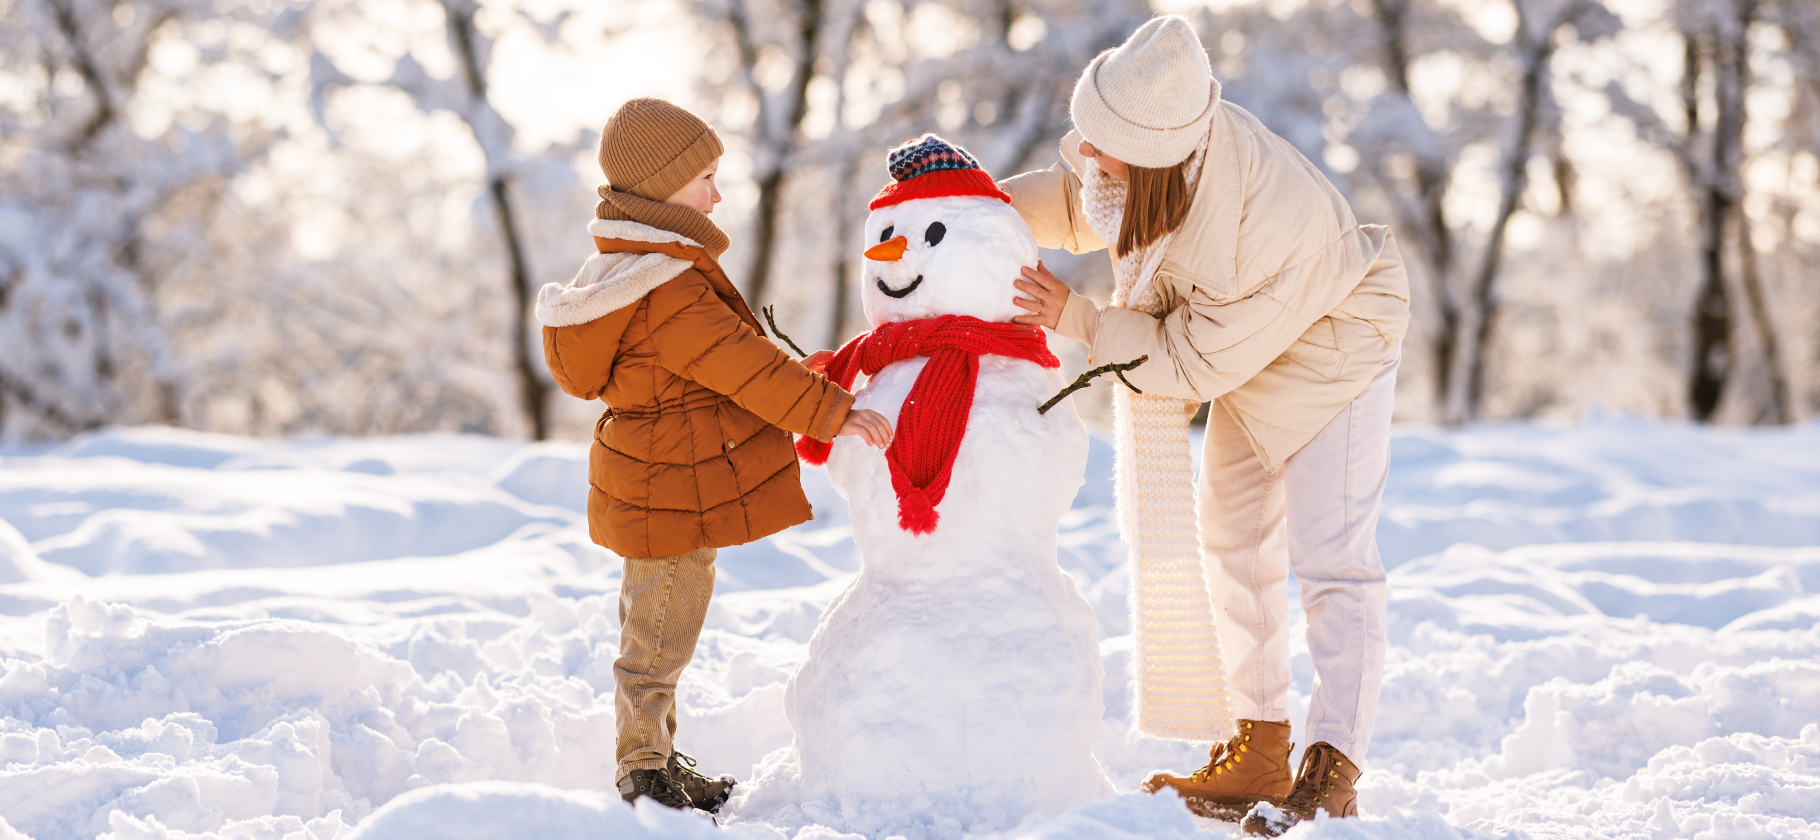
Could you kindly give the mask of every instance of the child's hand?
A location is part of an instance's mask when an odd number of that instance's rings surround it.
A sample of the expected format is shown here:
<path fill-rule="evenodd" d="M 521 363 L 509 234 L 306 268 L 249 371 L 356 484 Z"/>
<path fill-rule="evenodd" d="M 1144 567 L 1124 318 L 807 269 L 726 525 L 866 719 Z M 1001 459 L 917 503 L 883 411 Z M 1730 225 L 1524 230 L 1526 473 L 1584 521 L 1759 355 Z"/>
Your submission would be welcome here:
<path fill-rule="evenodd" d="M 812 372 L 823 373 L 828 362 L 834 355 L 834 351 L 824 350 L 818 350 L 808 355 L 802 360 L 802 364 Z"/>
<path fill-rule="evenodd" d="M 855 409 L 850 411 L 838 431 L 836 436 L 859 435 L 870 445 L 879 448 L 885 448 L 890 444 L 893 432 L 889 420 L 883 415 L 875 411 L 864 409 Z"/>

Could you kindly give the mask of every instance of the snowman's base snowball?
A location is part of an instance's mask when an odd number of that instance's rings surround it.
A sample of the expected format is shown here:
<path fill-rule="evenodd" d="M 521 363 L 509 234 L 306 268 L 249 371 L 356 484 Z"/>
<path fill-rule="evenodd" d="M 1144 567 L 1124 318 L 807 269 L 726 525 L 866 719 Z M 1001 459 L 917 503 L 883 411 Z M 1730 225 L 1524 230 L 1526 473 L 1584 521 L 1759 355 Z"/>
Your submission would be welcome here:
<path fill-rule="evenodd" d="M 1039 415 L 1034 406 L 1060 386 L 1060 373 L 1026 361 L 983 356 L 968 424 L 934 528 L 921 536 L 899 526 L 899 500 L 882 453 L 844 437 L 835 443 L 828 461 L 830 476 L 849 502 L 863 569 L 823 614 L 806 659 L 787 686 L 785 707 L 795 735 L 791 748 L 773 753 L 727 806 L 728 816 L 790 826 L 816 825 L 873 836 L 940 837 L 1007 830 L 1114 792 L 1091 753 L 1103 718 L 1102 669 L 1094 611 L 1056 561 L 1058 523 L 1085 477 L 1086 431 L 1070 406 Z M 861 388 L 854 405 L 896 416 L 925 360 L 915 359 L 888 366 Z"/>

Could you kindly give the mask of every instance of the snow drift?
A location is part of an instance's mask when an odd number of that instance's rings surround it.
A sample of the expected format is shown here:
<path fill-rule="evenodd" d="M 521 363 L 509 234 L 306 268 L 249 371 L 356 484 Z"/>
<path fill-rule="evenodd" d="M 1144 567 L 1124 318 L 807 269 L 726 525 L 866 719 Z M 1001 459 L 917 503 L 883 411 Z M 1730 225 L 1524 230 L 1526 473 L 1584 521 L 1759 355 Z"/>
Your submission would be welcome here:
<path fill-rule="evenodd" d="M 0 455 L 0 839 L 268 838 L 586 836 L 834 837 L 828 829 L 735 820 L 720 829 L 685 815 L 629 808 L 612 795 L 611 661 L 616 651 L 617 560 L 591 544 L 565 483 L 584 472 L 586 447 L 451 436 L 273 442 L 152 429 L 103 431 L 50 453 Z M 1366 837 L 1820 837 L 1820 483 L 1820 428 L 1735 432 L 1605 419 L 1577 428 L 1501 427 L 1397 434 L 1381 544 L 1392 575 L 1391 635 L 1383 700 L 1357 823 L 1316 822 L 1305 836 Z M 820 470 L 806 471 L 816 521 L 722 556 L 721 592 L 682 688 L 681 745 L 712 771 L 742 774 L 791 741 L 782 695 L 822 612 L 859 566 L 845 509 Z M 1110 512 L 1110 452 L 1094 441 L 1087 484 L 1061 525 L 1060 561 L 1096 609 L 1106 681 L 1095 755 L 1124 792 L 1155 767 L 1192 768 L 1206 749 L 1132 735 L 1123 558 Z M 1173 800 L 1126 793 L 996 837 L 1176 837 L 1234 829 L 1193 818 Z M 1300 646 L 1293 662 L 1301 702 L 1313 674 Z"/>

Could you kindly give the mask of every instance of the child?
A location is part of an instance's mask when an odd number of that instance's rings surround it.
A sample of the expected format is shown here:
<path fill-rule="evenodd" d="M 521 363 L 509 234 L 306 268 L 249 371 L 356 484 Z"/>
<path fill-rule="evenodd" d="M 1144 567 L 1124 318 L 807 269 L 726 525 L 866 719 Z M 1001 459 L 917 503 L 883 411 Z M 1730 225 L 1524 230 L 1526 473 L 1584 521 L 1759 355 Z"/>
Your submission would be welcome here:
<path fill-rule="evenodd" d="M 598 249 L 568 286 L 546 285 L 537 304 L 548 367 L 564 392 L 607 403 L 591 447 L 588 515 L 591 538 L 626 559 L 620 597 L 621 655 L 615 662 L 618 788 L 628 802 L 644 795 L 670 807 L 715 810 L 728 798 L 734 779 L 696 773 L 692 759 L 673 750 L 676 682 L 693 653 L 713 590 L 715 549 L 754 541 L 810 519 L 790 432 L 827 442 L 837 435 L 860 435 L 871 445 L 885 447 L 893 433 L 888 420 L 876 412 L 851 409 L 854 396 L 795 361 L 766 339 L 751 310 L 716 262 L 730 240 L 707 216 L 721 199 L 713 181 L 723 147 L 715 131 L 691 112 L 661 99 L 628 101 L 603 128 L 598 158 L 606 179 L 590 230 Z"/>

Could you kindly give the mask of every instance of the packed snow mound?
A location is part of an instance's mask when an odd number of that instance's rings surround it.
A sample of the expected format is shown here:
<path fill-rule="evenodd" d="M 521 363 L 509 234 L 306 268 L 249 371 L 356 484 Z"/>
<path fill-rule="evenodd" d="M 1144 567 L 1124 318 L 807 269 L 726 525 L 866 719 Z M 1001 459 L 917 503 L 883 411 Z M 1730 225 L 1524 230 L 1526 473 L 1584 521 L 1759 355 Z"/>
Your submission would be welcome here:
<path fill-rule="evenodd" d="M 10 459 L 0 475 L 0 518 L 12 523 L 30 541 L 39 558 L 96 576 L 112 573 L 159 574 L 207 569 L 325 565 L 412 556 L 440 556 L 492 545 L 530 524 L 567 525 L 578 514 L 534 503 L 466 477 L 452 483 L 446 473 L 400 472 L 372 458 L 347 461 L 329 469 L 282 468 L 239 451 L 232 457 L 191 445 L 172 455 L 173 446 L 141 447 L 137 435 L 126 434 L 121 441 L 95 436 L 72 448 L 76 455 Z M 171 465 L 172 460 L 208 463 L 208 469 Z M 122 460 L 124 453 L 137 453 L 148 460 Z"/>
<path fill-rule="evenodd" d="M 1764 430 L 1698 430 L 1682 425 L 1610 419 L 1569 430 L 1516 425 L 1486 427 L 1464 435 L 1404 434 L 1392 438 L 1392 465 L 1379 535 L 1387 566 L 1441 551 L 1458 542 L 1499 549 L 1542 543 L 1626 541 L 1678 541 L 1725 544 L 1795 546 L 1820 544 L 1820 455 L 1815 426 Z"/>
<path fill-rule="evenodd" d="M 742 826 L 723 832 L 708 819 L 645 803 L 634 809 L 616 795 L 559 789 L 544 785 L 495 782 L 476 782 L 421 788 L 394 799 L 346 836 L 346 840 L 495 840 L 499 838 L 536 838 L 540 840 L 619 840 L 713 838 L 774 838 L 776 833 L 753 826 Z"/>
<path fill-rule="evenodd" d="M 235 436 L 168 427 L 112 428 L 78 436 L 55 451 L 58 455 L 68 458 L 118 458 L 142 463 L 204 469 L 214 469 L 238 457 L 259 452 L 266 447 L 258 440 Z"/>
<path fill-rule="evenodd" d="M 577 513 L 585 514 L 589 488 L 587 452 L 565 442 L 549 442 L 525 447 L 510 457 L 494 471 L 496 485 L 502 490 L 534 504 L 555 505 Z"/>
<path fill-rule="evenodd" d="M 45 564 L 30 544 L 18 530 L 4 520 L 0 518 L 0 585 L 40 579 L 67 570 L 53 569 Z"/>
<path fill-rule="evenodd" d="M 611 826 L 590 836 L 689 836 L 696 826 L 623 808 L 612 793 L 612 661 L 617 652 L 617 559 L 587 540 L 585 519 L 520 466 L 554 459 L 585 464 L 585 443 L 531 445 L 472 436 L 280 441 L 178 437 L 215 455 L 173 455 L 167 430 L 110 430 L 55 453 L 0 454 L 0 552 L 41 559 L 40 571 L 0 584 L 0 839 L 325 840 L 400 826 L 440 838 L 505 814 L 568 814 L 575 824 Z M 1316 821 L 1298 836 L 1362 838 L 1549 837 L 1606 838 L 1739 837 L 1820 838 L 1820 547 L 1820 426 L 1743 432 L 1605 419 L 1574 428 L 1506 427 L 1397 433 L 1386 508 L 1385 557 L 1393 564 L 1386 682 L 1357 821 Z M 851 524 L 823 469 L 803 473 L 817 520 L 721 557 L 721 582 L 697 656 L 680 684 L 680 745 L 710 771 L 750 778 L 755 765 L 792 741 L 783 692 L 824 612 L 859 568 Z M 1106 705 L 1094 753 L 1122 792 L 994 837 L 1170 837 L 1235 835 L 1235 827 L 1191 818 L 1175 799 L 1128 794 L 1148 771 L 1198 767 L 1207 749 L 1132 734 L 1124 557 L 1111 516 L 1110 447 L 1093 439 L 1086 486 L 1059 528 L 1060 562 L 1096 609 Z M 128 554 L 137 573 L 90 577 L 76 568 L 116 568 L 58 547 L 128 511 L 166 518 L 174 533 L 205 534 L 209 516 L 295 517 L 314 493 L 366 502 L 317 506 L 314 524 L 221 548 L 209 568 Z M 459 541 L 413 529 L 380 553 L 358 543 L 452 498 L 510 513 L 483 529 L 449 518 Z M 812 840 L 843 836 L 805 815 L 776 823 L 724 819 L 724 832 Z M 342 540 L 339 560 L 302 566 L 288 539 L 325 539 Z M 1298 642 L 1293 664 L 1299 719 L 1313 673 Z M 374 510 L 413 511 L 370 524 Z"/>

